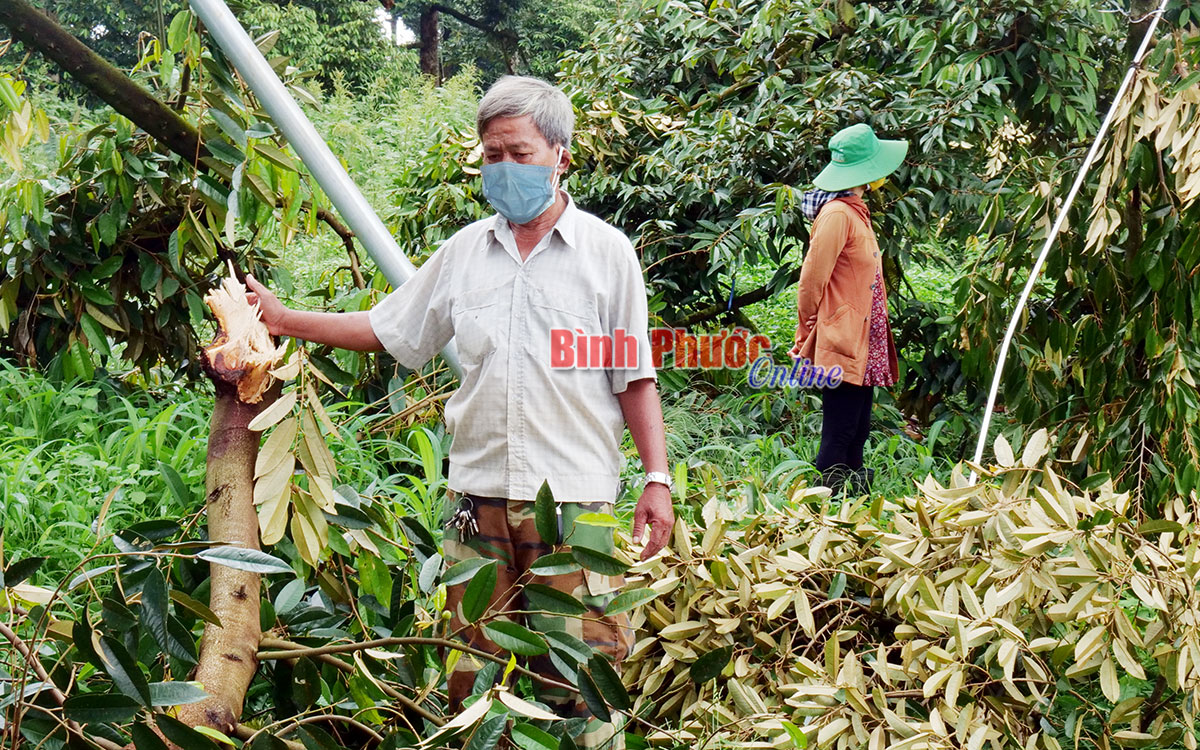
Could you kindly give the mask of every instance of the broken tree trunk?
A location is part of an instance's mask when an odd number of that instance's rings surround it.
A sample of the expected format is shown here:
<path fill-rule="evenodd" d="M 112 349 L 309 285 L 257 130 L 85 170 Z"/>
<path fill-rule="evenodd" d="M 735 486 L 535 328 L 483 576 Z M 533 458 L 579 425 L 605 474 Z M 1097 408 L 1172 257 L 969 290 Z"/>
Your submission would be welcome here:
<path fill-rule="evenodd" d="M 216 396 L 208 444 L 206 490 L 209 541 L 259 550 L 259 527 L 253 500 L 254 470 L 260 435 L 248 428 L 251 420 L 276 397 L 268 370 L 279 361 L 284 349 L 274 347 L 265 325 L 259 319 L 259 310 L 246 302 L 245 289 L 233 276 L 204 298 L 218 320 L 219 330 L 214 342 L 204 350 L 203 368 L 215 384 Z M 207 726 L 232 736 L 241 715 L 244 697 L 257 667 L 256 655 L 260 639 L 260 575 L 212 563 L 210 607 L 220 620 L 221 626 L 206 625 L 194 679 L 202 683 L 209 697 L 202 702 L 180 707 L 180 719 L 193 726 Z"/>

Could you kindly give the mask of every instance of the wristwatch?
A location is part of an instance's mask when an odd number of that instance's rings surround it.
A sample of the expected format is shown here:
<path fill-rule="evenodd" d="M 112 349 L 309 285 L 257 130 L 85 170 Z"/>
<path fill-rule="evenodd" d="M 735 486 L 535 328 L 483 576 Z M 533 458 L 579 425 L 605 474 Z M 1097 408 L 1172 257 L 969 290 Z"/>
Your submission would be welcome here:
<path fill-rule="evenodd" d="M 665 485 L 669 491 L 673 492 L 673 485 L 670 474 L 664 472 L 647 472 L 644 476 L 643 486 L 650 483 L 659 483 Z"/>

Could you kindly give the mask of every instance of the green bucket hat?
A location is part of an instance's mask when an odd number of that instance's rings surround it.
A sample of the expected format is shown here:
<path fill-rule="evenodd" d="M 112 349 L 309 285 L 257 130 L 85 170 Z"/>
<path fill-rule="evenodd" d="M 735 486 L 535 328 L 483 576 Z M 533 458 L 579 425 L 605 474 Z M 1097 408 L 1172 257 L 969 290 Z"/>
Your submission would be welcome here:
<path fill-rule="evenodd" d="M 882 140 L 877 137 L 871 127 L 863 122 L 843 129 L 832 137 L 829 144 L 832 155 L 831 163 L 813 180 L 816 188 L 830 192 L 838 192 L 879 180 L 895 171 L 903 161 L 908 149 L 908 142 L 901 140 Z"/>

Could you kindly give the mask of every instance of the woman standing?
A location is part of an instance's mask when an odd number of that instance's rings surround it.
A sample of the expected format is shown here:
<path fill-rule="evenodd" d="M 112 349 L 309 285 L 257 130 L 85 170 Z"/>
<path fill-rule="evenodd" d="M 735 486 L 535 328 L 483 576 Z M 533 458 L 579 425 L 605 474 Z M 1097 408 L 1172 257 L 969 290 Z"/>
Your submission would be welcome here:
<path fill-rule="evenodd" d="M 847 483 L 855 494 L 868 492 L 874 471 L 863 467 L 863 450 L 868 436 L 874 386 L 893 386 L 898 376 L 897 357 L 888 319 L 881 255 L 862 194 L 878 185 L 902 163 L 909 145 L 904 141 L 879 140 L 869 125 L 859 124 L 840 130 L 830 141 L 832 160 L 813 182 L 817 189 L 803 195 L 803 212 L 814 220 L 798 286 L 798 323 L 791 355 L 826 369 L 841 367 L 843 383 L 824 391 L 821 443 L 815 465 L 822 475 L 822 483 L 838 493 Z"/>

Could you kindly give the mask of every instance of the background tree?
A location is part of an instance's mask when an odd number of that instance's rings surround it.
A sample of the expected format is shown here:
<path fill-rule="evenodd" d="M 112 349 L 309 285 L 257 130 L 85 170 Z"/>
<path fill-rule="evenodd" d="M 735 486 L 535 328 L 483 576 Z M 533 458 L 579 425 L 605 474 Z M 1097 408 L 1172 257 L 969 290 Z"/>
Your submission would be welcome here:
<path fill-rule="evenodd" d="M 1194 10 L 1184 2 L 1172 4 L 1165 23 L 1174 28 L 1154 46 L 1118 116 L 1103 153 L 1052 252 L 1012 349 L 1000 397 L 1011 424 L 1058 423 L 1065 439 L 1087 435 L 1093 443 L 1088 463 L 1109 472 L 1125 486 L 1137 487 L 1152 514 L 1175 493 L 1187 496 L 1200 486 L 1200 433 L 1196 428 L 1200 405 L 1194 374 L 1200 363 L 1200 351 L 1195 347 L 1200 290 L 1194 270 L 1200 259 L 1200 235 L 1196 233 L 1197 162 L 1191 133 L 1196 126 L 1195 102 L 1200 94 Z M 1061 163 L 1039 159 L 1046 178 L 1032 190 L 1006 192 L 992 199 L 979 259 L 958 284 L 956 295 L 964 371 L 971 377 L 990 380 L 998 343 L 1035 248 L 1039 248 L 1057 211 L 1055 196 L 1064 194 L 1084 154 L 1078 147 Z M 1146 3 L 1132 3 L 1133 10 L 1146 10 Z M 1133 37 L 1143 24 L 1131 25 Z"/>
<path fill-rule="evenodd" d="M 452 3 L 435 3 L 424 0 L 397 0 L 391 10 L 417 37 L 422 72 L 438 80 L 459 73 L 469 66 L 477 68 L 485 85 L 504 74 L 523 74 L 552 79 L 557 71 L 558 59 L 565 51 L 576 49 L 587 42 L 593 29 L 601 19 L 613 17 L 612 5 L 595 0 L 470 0 Z"/>

